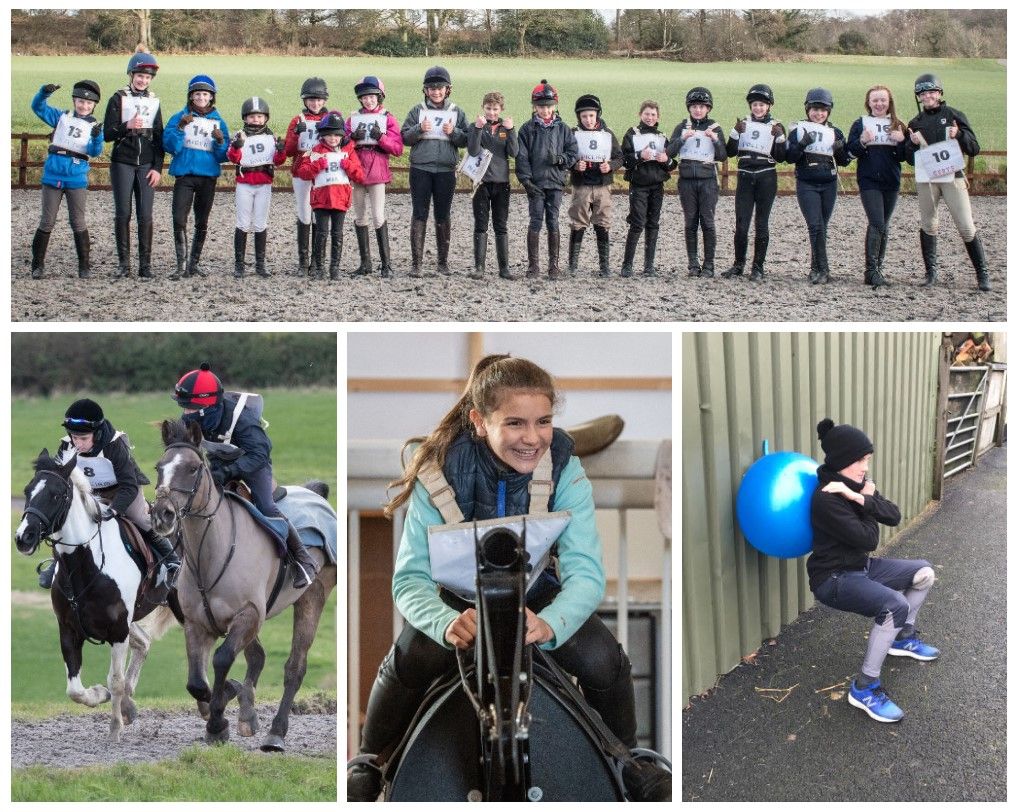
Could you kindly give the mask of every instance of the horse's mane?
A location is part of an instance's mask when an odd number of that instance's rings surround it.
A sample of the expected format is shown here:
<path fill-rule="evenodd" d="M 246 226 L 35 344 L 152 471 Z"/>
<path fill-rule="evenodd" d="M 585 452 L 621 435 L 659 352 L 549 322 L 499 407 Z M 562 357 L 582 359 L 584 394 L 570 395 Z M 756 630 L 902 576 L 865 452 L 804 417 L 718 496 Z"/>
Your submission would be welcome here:
<path fill-rule="evenodd" d="M 80 469 L 76 466 L 71 469 L 69 480 L 72 485 L 78 492 L 89 514 L 93 519 L 97 519 L 99 514 L 91 485 L 88 479 Z M 69 448 L 55 456 L 51 456 L 47 453 L 41 453 L 34 463 L 34 470 L 38 473 L 46 471 L 62 472 L 63 467 L 75 456 L 77 452 Z"/>
<path fill-rule="evenodd" d="M 182 420 L 168 420 L 164 422 L 163 438 L 165 447 L 175 443 L 182 443 L 193 446 L 189 433 L 188 425 Z"/>

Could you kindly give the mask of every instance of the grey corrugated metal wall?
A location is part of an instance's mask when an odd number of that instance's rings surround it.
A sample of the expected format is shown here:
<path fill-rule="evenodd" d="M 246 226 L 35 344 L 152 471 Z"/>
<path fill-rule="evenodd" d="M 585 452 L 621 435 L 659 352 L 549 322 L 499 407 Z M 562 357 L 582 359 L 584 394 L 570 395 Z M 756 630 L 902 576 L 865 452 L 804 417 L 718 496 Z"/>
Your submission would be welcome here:
<path fill-rule="evenodd" d="M 902 527 L 923 510 L 931 499 L 940 333 L 689 333 L 682 340 L 683 454 L 682 494 L 683 686 L 685 698 L 707 690 L 724 673 L 813 604 L 803 558 L 787 561 L 758 554 L 742 537 L 735 518 L 735 498 L 742 474 L 760 455 L 764 438 L 772 451 L 794 450 L 823 461 L 814 426 L 824 417 L 862 427 L 872 438 L 876 449 L 870 474 L 878 488 L 902 508 Z M 883 528 L 883 543 L 901 529 Z"/>

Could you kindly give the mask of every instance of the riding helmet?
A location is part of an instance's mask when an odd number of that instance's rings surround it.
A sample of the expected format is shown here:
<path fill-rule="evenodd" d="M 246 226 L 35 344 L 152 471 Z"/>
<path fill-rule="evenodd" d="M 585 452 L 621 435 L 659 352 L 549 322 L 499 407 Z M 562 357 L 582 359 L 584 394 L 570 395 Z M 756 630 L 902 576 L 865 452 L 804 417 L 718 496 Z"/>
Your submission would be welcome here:
<path fill-rule="evenodd" d="M 96 82 L 89 80 L 83 80 L 76 83 L 73 87 L 71 97 L 92 101 L 98 103 L 100 100 L 100 90 L 99 86 Z"/>
<path fill-rule="evenodd" d="M 914 92 L 917 97 L 922 93 L 933 90 L 938 90 L 942 93 L 944 89 L 943 85 L 939 78 L 935 74 L 927 73 L 917 77 L 914 84 Z"/>
<path fill-rule="evenodd" d="M 143 73 L 155 76 L 159 67 L 156 58 L 151 54 L 142 51 L 138 51 L 131 56 L 128 63 L 127 74 L 131 75 L 135 73 Z"/>
<path fill-rule="evenodd" d="M 68 432 L 84 434 L 97 431 L 102 425 L 104 421 L 104 414 L 99 404 L 90 399 L 85 398 L 77 400 L 70 405 L 66 411 L 62 425 Z"/>
<path fill-rule="evenodd" d="M 575 112 L 577 115 L 586 111 L 595 111 L 599 117 L 602 112 L 601 102 L 597 96 L 592 94 L 584 94 L 578 98 L 575 104 Z"/>
<path fill-rule="evenodd" d="M 804 104 L 806 111 L 810 108 L 815 107 L 823 108 L 832 111 L 834 104 L 832 95 L 830 91 L 824 88 L 819 87 L 811 89 L 807 92 Z"/>
<path fill-rule="evenodd" d="M 309 98 L 317 98 L 325 100 L 329 99 L 329 94 L 325 80 L 319 77 L 310 77 L 303 82 L 300 93 L 301 100 Z"/>
<path fill-rule="evenodd" d="M 451 78 L 447 69 L 440 65 L 436 65 L 427 69 L 423 81 L 424 88 L 439 87 L 446 87 L 451 88 Z"/>
<path fill-rule="evenodd" d="M 703 104 L 712 110 L 713 104 L 713 100 L 711 92 L 706 87 L 694 87 L 686 93 L 685 102 L 687 110 L 692 104 Z"/>
<path fill-rule="evenodd" d="M 260 97 L 251 97 L 242 104 L 241 115 L 242 120 L 246 118 L 249 114 L 256 113 L 263 113 L 266 117 L 266 123 L 270 117 L 269 106 L 265 100 Z"/>
<path fill-rule="evenodd" d="M 187 94 L 189 100 L 191 93 L 198 91 L 206 91 L 212 94 L 213 102 L 218 89 L 213 79 L 207 75 L 197 75 L 189 80 Z"/>
<path fill-rule="evenodd" d="M 201 364 L 200 368 L 189 372 L 180 378 L 175 387 L 173 398 L 179 406 L 201 409 L 214 406 L 220 401 L 224 391 L 220 379 L 210 371 L 210 366 L 207 362 Z"/>
<path fill-rule="evenodd" d="M 329 134 L 342 133 L 345 131 L 345 123 L 341 115 L 338 111 L 330 111 L 317 123 L 316 130 L 319 138 Z"/>
<path fill-rule="evenodd" d="M 536 105 L 557 105 L 558 101 L 558 95 L 556 89 L 548 83 L 546 79 L 542 79 L 540 83 L 534 87 L 531 93 L 531 104 Z"/>
<path fill-rule="evenodd" d="M 377 77 L 373 76 L 364 76 L 355 86 L 354 90 L 355 94 L 358 99 L 366 95 L 378 95 L 379 101 L 385 98 L 385 90 L 383 82 Z"/>
<path fill-rule="evenodd" d="M 764 84 L 756 84 L 751 87 L 747 93 L 746 100 L 750 104 L 754 101 L 760 101 L 772 106 L 774 103 L 774 96 L 771 86 Z"/>

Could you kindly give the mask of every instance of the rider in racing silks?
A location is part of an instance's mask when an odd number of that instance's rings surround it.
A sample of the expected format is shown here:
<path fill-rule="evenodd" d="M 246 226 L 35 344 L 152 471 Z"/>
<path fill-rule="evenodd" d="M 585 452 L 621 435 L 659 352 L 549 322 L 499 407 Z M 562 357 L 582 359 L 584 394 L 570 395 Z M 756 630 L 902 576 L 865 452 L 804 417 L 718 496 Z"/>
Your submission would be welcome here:
<path fill-rule="evenodd" d="M 109 509 L 114 513 L 125 517 L 135 524 L 162 563 L 158 583 L 165 582 L 171 589 L 175 582 L 180 562 L 169 539 L 156 535 L 152 530 L 148 504 L 140 487 L 149 483 L 132 456 L 129 438 L 125 433 L 116 430 L 105 416 L 100 405 L 91 399 L 78 399 L 67 409 L 62 425 L 69 433 L 61 440 L 57 457 L 65 460 L 72 449 L 76 454 L 76 466 L 86 477 L 91 485 L 93 493 L 109 503 Z M 55 569 L 55 561 L 44 569 L 40 569 L 39 584 L 46 589 L 51 588 Z"/>
<path fill-rule="evenodd" d="M 285 520 L 288 531 L 286 544 L 296 566 L 292 585 L 300 590 L 314 581 L 317 568 L 292 525 L 279 510 L 273 498 L 273 480 L 270 454 L 272 446 L 260 414 L 245 406 L 250 395 L 225 393 L 220 380 L 210 369 L 209 363 L 202 363 L 200 368 L 187 373 L 178 380 L 173 398 L 184 410 L 184 423 L 199 422 L 205 441 L 232 446 L 244 452 L 231 461 L 210 452 L 208 459 L 212 477 L 221 486 L 230 481 L 241 480 L 249 487 L 254 505 L 266 517 Z"/>
<path fill-rule="evenodd" d="M 545 553 L 530 547 L 531 561 L 536 562 L 527 597 L 525 644 L 535 643 L 578 680 L 588 703 L 598 712 L 609 729 L 629 748 L 637 746 L 634 692 L 629 659 L 595 611 L 604 596 L 605 581 L 591 487 L 567 433 L 551 426 L 557 398 L 552 377 L 532 362 L 503 355 L 490 355 L 477 362 L 462 398 L 417 449 L 402 478 L 391 484 L 401 491 L 385 508 L 389 516 L 403 503 L 409 502 L 393 578 L 393 600 L 407 623 L 381 665 L 369 699 L 359 753 L 387 755 L 404 734 L 431 683 L 455 666 L 454 648 L 469 649 L 477 635 L 476 610 L 450 584 L 473 581 L 475 558 L 460 559 L 458 574 L 442 559 L 436 544 L 447 526 L 472 529 L 472 522 L 502 517 L 504 524 L 520 523 L 528 515 L 535 524 L 547 512 L 569 516 L 557 538 L 545 539 Z M 634 799 L 670 798 L 670 774 L 650 762 L 634 761 L 623 771 L 627 788 Z M 381 776 L 375 763 L 357 758 L 347 773 L 348 801 L 374 801 L 381 791 Z M 560 578 L 544 557 L 551 543 L 556 543 Z M 527 526 L 528 547 L 533 540 Z"/>

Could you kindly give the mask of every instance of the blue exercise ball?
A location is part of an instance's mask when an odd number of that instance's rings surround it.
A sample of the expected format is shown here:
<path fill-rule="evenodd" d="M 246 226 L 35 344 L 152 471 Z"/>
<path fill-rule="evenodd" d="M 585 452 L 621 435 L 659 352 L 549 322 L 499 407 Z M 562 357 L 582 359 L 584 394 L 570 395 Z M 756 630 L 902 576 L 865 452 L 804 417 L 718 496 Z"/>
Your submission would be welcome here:
<path fill-rule="evenodd" d="M 781 558 L 795 558 L 809 553 L 812 548 L 812 530 L 810 518 L 811 498 L 818 484 L 817 473 L 818 464 L 810 458 L 797 452 L 776 452 L 765 455 L 752 464 L 743 477 L 737 494 L 736 511 L 739 525 L 742 532 L 751 545 L 764 554 Z"/>

